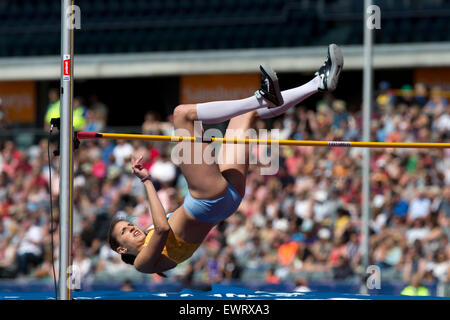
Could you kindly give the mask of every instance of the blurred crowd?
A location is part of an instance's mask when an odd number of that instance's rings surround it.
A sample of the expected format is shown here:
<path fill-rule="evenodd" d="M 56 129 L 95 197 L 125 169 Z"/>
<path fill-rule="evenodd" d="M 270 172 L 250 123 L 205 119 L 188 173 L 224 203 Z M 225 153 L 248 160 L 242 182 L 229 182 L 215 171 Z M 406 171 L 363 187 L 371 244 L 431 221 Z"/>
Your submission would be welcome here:
<path fill-rule="evenodd" d="M 211 231 L 204 243 L 192 258 L 167 273 L 169 280 L 154 275 L 148 276 L 149 281 L 181 281 L 188 285 L 196 282 L 215 283 L 227 280 L 258 280 L 273 284 L 291 280 L 301 290 L 308 290 L 308 280 L 351 280 L 365 275 L 362 265 L 361 232 L 361 179 L 362 149 L 344 148 L 282 147 L 280 153 L 280 168 L 275 175 L 261 175 L 259 165 L 250 165 L 246 194 L 237 212 Z M 405 286 L 450 281 L 450 149 L 371 149 L 371 175 L 370 264 L 380 267 L 382 279 L 405 282 Z M 74 262 L 83 281 L 118 279 L 140 279 L 140 275 L 109 248 L 106 240 L 111 218 L 118 216 L 128 219 L 144 228 L 152 224 L 143 184 L 131 174 L 130 154 L 142 154 L 164 207 L 169 213 L 181 205 L 187 192 L 186 182 L 178 167 L 171 162 L 171 148 L 175 145 L 135 141 L 114 141 L 106 140 L 84 140 L 75 154 L 73 235 Z M 54 157 L 50 160 L 52 183 L 53 222 L 50 215 L 49 176 L 46 138 L 27 150 L 21 150 L 10 140 L 0 142 L 0 277 L 52 279 L 52 256 L 58 261 L 58 232 L 59 158 Z M 372 118 L 371 141 L 412 142 L 450 142 L 450 106 L 445 93 L 438 87 L 429 88 L 420 83 L 393 91 L 386 81 L 379 84 Z M 361 112 L 350 110 L 345 101 L 325 95 L 315 106 L 307 100 L 278 118 L 257 122 L 257 128 L 280 129 L 280 139 L 343 141 L 361 141 Z M 80 129 L 99 131 L 106 123 L 108 109 L 96 99 L 86 108 L 79 98 L 75 108 L 83 108 Z M 162 122 L 157 113 L 149 112 L 142 123 L 142 133 L 171 135 L 173 129 L 170 118 Z M 58 96 L 51 92 L 49 110 L 58 100 Z"/>

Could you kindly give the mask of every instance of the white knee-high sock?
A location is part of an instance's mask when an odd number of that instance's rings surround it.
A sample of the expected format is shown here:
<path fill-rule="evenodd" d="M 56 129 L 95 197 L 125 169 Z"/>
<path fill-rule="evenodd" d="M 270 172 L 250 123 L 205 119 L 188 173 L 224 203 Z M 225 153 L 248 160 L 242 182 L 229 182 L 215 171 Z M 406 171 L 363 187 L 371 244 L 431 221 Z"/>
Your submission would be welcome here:
<path fill-rule="evenodd" d="M 318 91 L 318 89 L 320 78 L 321 77 L 317 76 L 307 83 L 299 87 L 284 91 L 281 92 L 284 100 L 284 104 L 280 106 L 272 108 L 262 108 L 257 110 L 259 117 L 263 119 L 271 118 L 280 115 L 310 96 Z"/>
<path fill-rule="evenodd" d="M 219 123 L 230 119 L 233 117 L 249 112 L 258 108 L 262 108 L 270 106 L 270 102 L 268 102 L 262 98 L 257 99 L 255 95 L 250 97 L 238 100 L 218 101 L 213 102 L 201 103 L 197 104 L 197 115 L 199 120 L 206 124 Z"/>
<path fill-rule="evenodd" d="M 264 119 L 277 116 L 283 113 L 293 106 L 297 104 L 318 91 L 318 88 L 320 79 L 318 76 L 307 83 L 301 86 L 281 92 L 284 100 L 284 104 L 275 108 L 271 103 L 262 98 L 257 98 L 254 96 L 238 100 L 221 101 L 202 103 L 197 104 L 197 118 L 204 123 L 209 124 L 222 122 L 230 119 L 233 117 L 249 112 L 256 109 L 260 117 Z"/>

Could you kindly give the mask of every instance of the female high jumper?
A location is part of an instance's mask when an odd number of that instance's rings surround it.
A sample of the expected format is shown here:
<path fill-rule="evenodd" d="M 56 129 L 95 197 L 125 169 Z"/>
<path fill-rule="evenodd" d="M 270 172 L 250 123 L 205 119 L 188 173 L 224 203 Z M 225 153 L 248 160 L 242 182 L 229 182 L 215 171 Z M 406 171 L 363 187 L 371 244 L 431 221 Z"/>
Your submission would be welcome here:
<path fill-rule="evenodd" d="M 132 157 L 132 171 L 144 183 L 149 202 L 153 225 L 145 231 L 126 220 L 113 220 L 110 227 L 109 240 L 111 248 L 120 254 L 124 262 L 131 264 L 140 272 L 161 274 L 191 257 L 214 226 L 227 218 L 237 210 L 244 195 L 248 167 L 249 147 L 245 144 L 245 164 L 236 161 L 237 153 L 234 149 L 234 160 L 223 164 L 211 163 L 194 164 L 194 162 L 180 164 L 180 168 L 187 181 L 189 192 L 181 206 L 167 215 L 149 178 L 149 173 L 142 165 L 142 155 L 138 158 Z M 257 117 L 264 119 L 278 116 L 318 91 L 333 91 L 337 86 L 339 75 L 343 67 L 343 58 L 340 48 L 334 44 L 330 44 L 325 62 L 315 74 L 314 78 L 302 86 L 280 92 L 277 77 L 270 67 L 261 65 L 261 86 L 254 96 L 240 100 L 222 101 L 177 106 L 174 111 L 174 129 L 185 129 L 194 137 L 194 120 L 209 124 L 230 120 L 227 129 L 246 131 L 252 128 Z M 222 152 L 230 152 L 230 146 L 223 145 L 219 152 L 220 159 L 228 159 Z M 207 147 L 208 143 L 202 143 L 202 151 Z M 238 148 L 236 143 L 232 148 Z"/>

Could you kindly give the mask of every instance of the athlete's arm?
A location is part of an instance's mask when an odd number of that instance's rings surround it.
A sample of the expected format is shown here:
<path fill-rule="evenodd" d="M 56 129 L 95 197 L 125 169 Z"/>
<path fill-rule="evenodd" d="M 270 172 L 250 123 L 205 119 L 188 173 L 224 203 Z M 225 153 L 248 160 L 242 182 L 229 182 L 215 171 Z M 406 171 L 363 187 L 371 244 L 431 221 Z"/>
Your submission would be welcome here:
<path fill-rule="evenodd" d="M 165 211 L 158 197 L 155 189 L 151 181 L 147 179 L 144 183 L 150 204 L 150 208 L 154 226 L 154 231 L 147 245 L 139 253 L 136 258 L 134 265 L 138 271 L 148 273 L 159 272 L 159 270 L 155 270 L 155 268 L 166 243 L 170 230 L 170 226 L 166 217 Z"/>
<path fill-rule="evenodd" d="M 134 265 L 138 271 L 148 273 L 159 272 L 154 269 L 161 256 L 161 253 L 166 243 L 170 230 L 170 226 L 167 220 L 165 211 L 154 187 L 150 180 L 145 180 L 144 184 L 150 205 L 150 209 L 154 226 L 154 231 L 147 245 L 140 251 L 135 260 Z M 148 176 L 148 171 L 141 165 L 142 155 L 137 161 L 132 156 L 133 173 L 141 179 L 142 179 Z"/>

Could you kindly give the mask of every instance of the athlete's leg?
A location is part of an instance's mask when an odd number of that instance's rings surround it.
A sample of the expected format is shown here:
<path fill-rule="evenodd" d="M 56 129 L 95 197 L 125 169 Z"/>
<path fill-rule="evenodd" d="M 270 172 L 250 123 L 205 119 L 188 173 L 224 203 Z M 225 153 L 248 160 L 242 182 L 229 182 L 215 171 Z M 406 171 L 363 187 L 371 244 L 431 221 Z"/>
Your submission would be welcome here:
<path fill-rule="evenodd" d="M 197 106 L 197 113 L 198 119 L 205 123 L 219 123 L 248 112 L 261 108 L 268 108 L 280 106 L 284 103 L 283 98 L 278 85 L 278 79 L 275 73 L 269 66 L 262 65 L 260 66 L 261 74 L 261 87 L 257 90 L 253 96 L 246 98 L 237 100 L 219 101 L 200 103 Z"/>
<path fill-rule="evenodd" d="M 228 182 L 230 182 L 233 186 L 241 195 L 243 197 L 245 193 L 246 181 L 249 163 L 249 154 L 250 146 L 246 144 L 239 144 L 225 143 L 221 146 L 218 157 L 222 161 L 219 165 L 222 174 Z M 249 135 L 249 129 L 253 129 L 255 121 L 258 116 L 255 110 L 242 115 L 235 117 L 230 120 L 225 134 L 225 138 L 251 138 Z"/>
<path fill-rule="evenodd" d="M 318 71 L 315 78 L 302 86 L 281 92 L 281 98 L 277 99 L 283 102 L 282 106 L 258 108 L 253 111 L 232 118 L 228 125 L 225 138 L 248 138 L 249 129 L 253 128 L 256 117 L 265 118 L 270 118 L 280 115 L 289 109 L 318 91 L 333 91 L 337 86 L 340 73 L 343 67 L 343 59 L 341 51 L 338 46 L 331 44 L 328 48 L 327 58 L 324 64 Z M 235 188 L 243 197 L 245 193 L 246 179 L 249 162 L 249 145 L 237 144 L 223 144 L 219 153 L 219 159 L 225 162 L 219 165 L 222 174 Z M 266 91 L 271 91 L 276 97 L 278 85 L 274 90 L 270 90 L 270 85 Z M 264 85 L 265 75 L 263 66 L 262 88 Z M 269 76 L 271 71 L 269 68 Z"/>
<path fill-rule="evenodd" d="M 202 158 L 201 164 L 194 164 L 193 159 L 193 155 L 190 163 L 184 163 L 180 164 L 180 168 L 188 183 L 189 188 L 189 192 L 194 198 L 201 199 L 214 199 L 226 192 L 228 182 L 222 174 L 217 162 L 210 164 L 205 163 Z M 188 212 L 183 206 L 174 211 L 169 219 L 169 223 L 174 234 L 180 238 L 190 243 L 200 243 L 216 223 L 204 222 L 196 218 L 195 212 Z M 175 130 L 180 129 L 187 130 L 187 134 L 194 136 L 200 136 L 200 132 L 194 132 L 194 121 L 198 120 L 197 111 L 197 107 L 194 103 L 193 105 L 182 105 L 177 107 L 174 112 L 174 122 Z M 201 143 L 201 150 L 202 154 L 209 144 Z M 179 142 L 177 146 L 184 143 L 188 149 L 191 145 L 189 142 Z M 210 212 L 211 216 L 218 212 Z"/>
<path fill-rule="evenodd" d="M 319 91 L 320 78 L 321 77 L 317 76 L 307 83 L 299 87 L 284 91 L 282 93 L 284 100 L 289 101 L 280 106 L 272 108 L 267 107 L 256 110 L 257 114 L 260 118 L 265 119 L 275 117 L 282 114 L 292 107 L 296 105 L 315 93 Z"/>
<path fill-rule="evenodd" d="M 342 53 L 339 47 L 332 43 L 328 48 L 327 57 L 324 63 L 316 73 L 316 77 L 307 83 L 299 87 L 281 92 L 285 101 L 283 105 L 273 108 L 261 108 L 257 110 L 259 117 L 265 119 L 275 117 L 285 112 L 289 109 L 318 91 L 334 91 L 338 85 L 339 76 L 344 64 Z"/>
<path fill-rule="evenodd" d="M 337 87 L 338 79 L 344 63 L 342 53 L 339 47 L 334 44 L 328 46 L 327 57 L 325 62 L 316 73 L 316 77 L 304 85 L 288 90 L 280 92 L 278 84 L 278 79 L 275 73 L 267 66 L 260 67 L 262 73 L 261 86 L 254 96 L 245 99 L 228 101 L 222 101 L 203 103 L 197 105 L 197 111 L 198 119 L 205 123 L 218 123 L 256 109 L 260 118 L 270 118 L 281 114 L 313 94 L 319 91 L 333 91 Z"/>
<path fill-rule="evenodd" d="M 261 66 L 262 78 L 261 87 L 254 96 L 240 100 L 220 101 L 178 106 L 174 112 L 174 123 L 175 129 L 185 129 L 190 135 L 199 137 L 201 133 L 194 133 L 194 121 L 199 120 L 206 123 L 217 123 L 251 112 L 251 115 L 244 116 L 232 121 L 231 128 L 247 128 L 251 124 L 249 119 L 254 119 L 255 115 L 253 111 L 259 109 L 259 117 L 272 117 L 282 113 L 291 107 L 318 91 L 333 91 L 336 87 L 340 72 L 343 66 L 343 58 L 339 47 L 333 44 L 328 47 L 328 58 L 316 74 L 315 78 L 303 86 L 281 92 L 279 91 L 278 80 L 275 73 L 268 67 Z M 194 151 L 189 163 L 182 163 L 180 167 L 187 180 L 193 196 L 207 198 L 216 196 L 221 190 L 225 190 L 226 181 L 220 173 L 222 171 L 217 164 L 206 164 L 203 160 L 203 151 L 208 145 L 202 143 L 200 158 L 200 164 L 194 164 Z M 240 121 L 244 123 L 241 127 Z"/>
<path fill-rule="evenodd" d="M 183 159 L 179 166 L 188 184 L 189 189 L 192 195 L 196 198 L 207 199 L 216 197 L 223 193 L 226 188 L 227 183 L 221 173 L 217 163 L 208 164 L 203 161 L 203 151 L 209 144 L 197 142 L 193 144 L 189 142 L 180 142 L 176 145 L 181 149 L 179 156 Z M 175 135 L 187 135 L 201 137 L 204 132 L 195 132 L 194 121 L 198 120 L 196 109 L 197 105 L 193 104 L 177 106 L 174 111 L 174 121 Z"/>
<path fill-rule="evenodd" d="M 262 78 L 262 86 L 255 95 L 241 100 L 219 101 L 196 104 L 182 105 L 178 106 L 174 111 L 174 119 L 175 135 L 183 135 L 187 134 L 191 136 L 201 137 L 204 132 L 195 132 L 196 127 L 193 122 L 198 121 L 206 123 L 219 123 L 260 108 L 281 105 L 282 101 L 278 85 L 278 80 L 274 72 L 268 67 L 261 66 Z M 209 144 L 202 143 L 200 147 L 198 142 L 193 148 L 192 144 L 185 142 L 181 142 L 177 145 L 182 151 L 190 150 L 191 155 L 182 155 L 183 160 L 180 165 L 180 168 L 187 181 L 191 195 L 196 198 L 205 199 L 215 198 L 226 191 L 227 181 L 221 173 L 217 162 L 210 164 L 205 163 L 203 156 L 205 149 Z M 199 160 L 197 165 L 195 159 Z M 180 133 L 181 129 L 185 132 Z M 236 123 L 235 119 L 232 123 Z M 255 117 L 254 113 L 251 114 Z"/>

